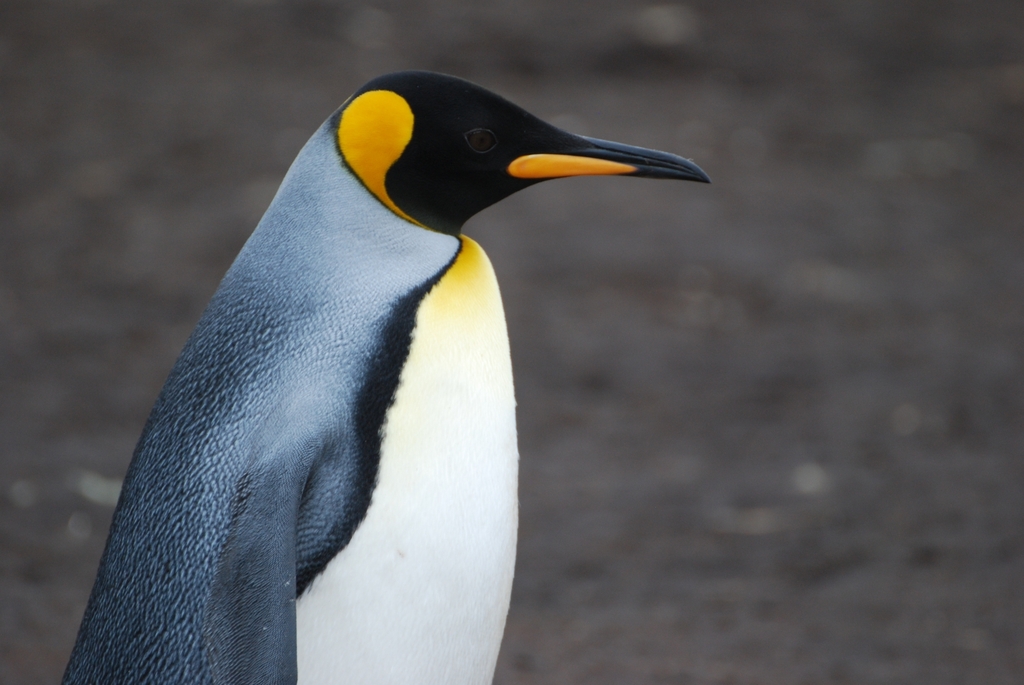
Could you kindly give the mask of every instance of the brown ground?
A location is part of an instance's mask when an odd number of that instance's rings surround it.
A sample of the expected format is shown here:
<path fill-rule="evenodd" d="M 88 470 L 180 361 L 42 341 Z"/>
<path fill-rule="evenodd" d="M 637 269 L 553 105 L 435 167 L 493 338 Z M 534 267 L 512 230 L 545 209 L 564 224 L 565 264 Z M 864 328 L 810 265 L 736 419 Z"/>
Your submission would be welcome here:
<path fill-rule="evenodd" d="M 382 1 L 373 8 L 323 2 L 123 2 L 0 0 L 0 683 L 56 683 L 74 638 L 109 521 L 109 500 L 157 391 L 186 336 L 306 136 L 368 76 L 403 66 L 437 69 L 472 78 L 570 130 L 691 155 L 712 175 L 715 185 L 580 178 L 535 187 L 480 215 L 466 229 L 489 250 L 505 291 L 520 405 L 523 516 L 517 579 L 497 684 L 762 683 L 1024 683 L 1024 186 L 1024 5 L 1014 0 L 697 1 L 665 10 L 622 0 Z"/>

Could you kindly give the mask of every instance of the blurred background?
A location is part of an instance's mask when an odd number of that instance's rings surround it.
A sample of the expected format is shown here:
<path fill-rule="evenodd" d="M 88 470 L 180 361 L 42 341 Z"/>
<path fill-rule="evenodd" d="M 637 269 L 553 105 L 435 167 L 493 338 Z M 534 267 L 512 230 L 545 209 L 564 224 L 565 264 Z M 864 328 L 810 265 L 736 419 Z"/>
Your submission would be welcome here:
<path fill-rule="evenodd" d="M 743 0 L 650 5 L 623 0 L 246 1 L 0 0 L 0 683 L 57 683 L 76 635 L 125 467 L 148 411 L 183 342 L 301 145 L 351 92 L 373 75 L 410 66 L 447 72 L 479 82 L 567 130 L 692 156 L 713 177 L 713 186 L 625 179 L 571 179 L 536 186 L 484 212 L 465 227 L 489 251 L 504 290 L 516 373 L 522 455 L 520 552 L 511 612 L 496 678 L 497 684 L 657 684 L 1024 683 L 1024 5 L 1017 0 Z"/>

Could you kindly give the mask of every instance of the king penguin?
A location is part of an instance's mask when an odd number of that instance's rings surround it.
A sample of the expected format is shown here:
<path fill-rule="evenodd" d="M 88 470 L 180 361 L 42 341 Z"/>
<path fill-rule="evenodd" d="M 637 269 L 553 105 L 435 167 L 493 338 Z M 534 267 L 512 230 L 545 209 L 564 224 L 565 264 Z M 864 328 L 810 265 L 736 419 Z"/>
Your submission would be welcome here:
<path fill-rule="evenodd" d="M 303 146 L 261 221 L 231 266 L 170 373 L 144 428 L 128 469 L 97 577 L 63 681 L 66 685 L 170 684 L 209 685 L 487 685 L 493 677 L 510 598 L 516 545 L 518 458 L 512 371 L 501 297 L 490 262 L 480 246 L 460 232 L 466 220 L 484 208 L 543 179 L 583 175 L 619 175 L 708 182 L 696 164 L 675 155 L 570 134 L 545 123 L 494 93 L 452 76 L 410 71 L 375 78 L 350 97 Z"/>

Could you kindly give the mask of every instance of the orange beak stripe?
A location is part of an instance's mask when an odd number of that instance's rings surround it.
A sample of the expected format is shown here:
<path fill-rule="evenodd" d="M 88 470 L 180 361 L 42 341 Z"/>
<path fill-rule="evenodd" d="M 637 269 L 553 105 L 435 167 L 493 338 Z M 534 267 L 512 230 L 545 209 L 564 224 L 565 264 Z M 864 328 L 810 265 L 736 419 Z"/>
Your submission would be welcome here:
<path fill-rule="evenodd" d="M 507 172 L 514 177 L 526 179 L 541 179 L 576 176 L 595 175 L 622 175 L 636 172 L 637 168 L 628 164 L 592 158 L 558 154 L 532 154 L 519 157 L 511 162 L 507 168 Z"/>

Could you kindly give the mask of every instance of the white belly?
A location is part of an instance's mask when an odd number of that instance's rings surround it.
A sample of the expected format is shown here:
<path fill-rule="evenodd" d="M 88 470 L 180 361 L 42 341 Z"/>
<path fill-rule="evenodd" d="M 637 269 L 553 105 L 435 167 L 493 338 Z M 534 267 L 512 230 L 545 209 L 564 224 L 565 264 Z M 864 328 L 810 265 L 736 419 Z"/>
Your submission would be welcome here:
<path fill-rule="evenodd" d="M 424 300 L 418 312 L 411 348 L 393 405 L 386 418 L 377 485 L 367 514 L 346 548 L 337 555 L 297 602 L 298 678 L 299 685 L 343 684 L 348 685 L 487 685 L 492 680 L 508 607 L 514 567 L 517 521 L 517 452 L 512 379 L 506 328 L 497 284 L 487 257 L 474 241 L 465 238 L 457 261 Z"/>

